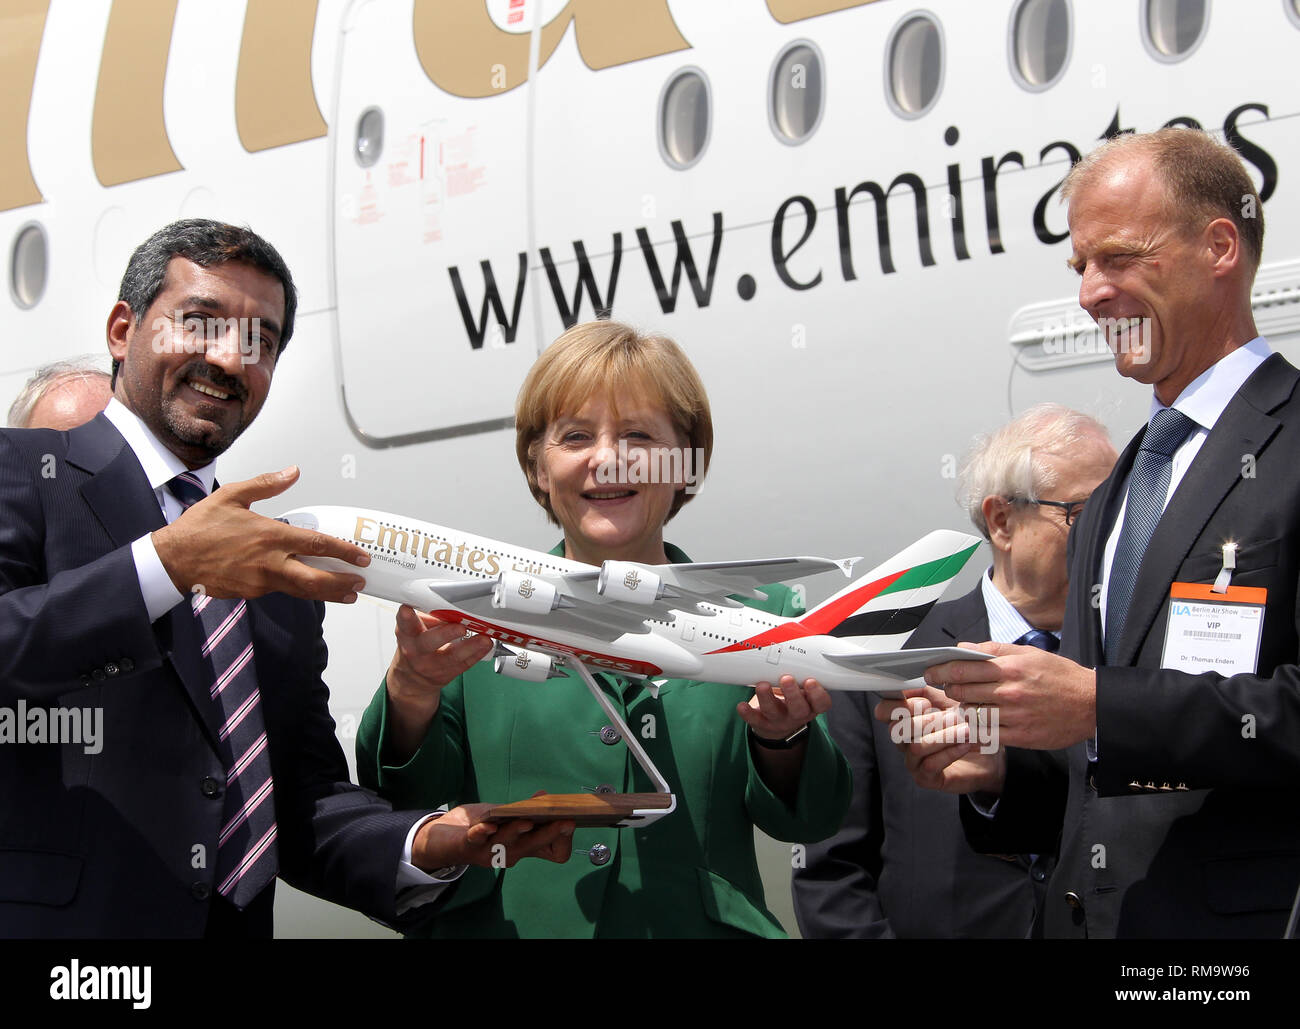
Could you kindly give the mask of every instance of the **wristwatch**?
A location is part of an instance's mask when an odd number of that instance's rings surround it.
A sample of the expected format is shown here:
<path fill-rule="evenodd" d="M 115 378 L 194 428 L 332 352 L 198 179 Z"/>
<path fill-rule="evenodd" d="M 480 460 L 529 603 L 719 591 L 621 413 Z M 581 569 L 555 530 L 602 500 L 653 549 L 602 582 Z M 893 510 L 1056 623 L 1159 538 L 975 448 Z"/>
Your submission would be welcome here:
<path fill-rule="evenodd" d="M 759 736 L 749 727 L 750 740 L 764 749 L 775 750 L 791 750 L 800 743 L 809 730 L 809 724 L 806 723 L 788 737 L 781 739 L 767 739 Z"/>

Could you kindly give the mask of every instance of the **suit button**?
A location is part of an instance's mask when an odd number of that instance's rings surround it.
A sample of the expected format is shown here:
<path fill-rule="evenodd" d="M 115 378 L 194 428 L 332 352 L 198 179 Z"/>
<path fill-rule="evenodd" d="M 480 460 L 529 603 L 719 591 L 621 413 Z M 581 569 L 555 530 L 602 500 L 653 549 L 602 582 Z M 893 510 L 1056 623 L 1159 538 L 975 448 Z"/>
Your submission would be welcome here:
<path fill-rule="evenodd" d="M 1068 905 L 1071 909 L 1071 920 L 1074 926 L 1078 926 L 1083 925 L 1086 913 L 1081 899 L 1077 893 L 1070 891 L 1065 894 L 1065 899 Z"/>
<path fill-rule="evenodd" d="M 1045 881 L 1047 877 L 1045 872 L 1041 868 L 1035 867 L 1030 871 L 1035 882 L 1041 882 Z"/>
<path fill-rule="evenodd" d="M 203 796 L 210 798 L 214 798 L 220 796 L 221 792 L 221 785 L 217 779 L 209 776 L 203 778 L 200 784 L 200 789 Z"/>
<path fill-rule="evenodd" d="M 610 848 L 604 844 L 598 843 L 592 847 L 588 853 L 589 860 L 593 865 L 598 867 L 603 866 L 609 862 L 611 855 Z"/>
<path fill-rule="evenodd" d="M 132 672 L 135 666 L 133 660 L 129 658 L 122 658 L 118 664 L 122 672 L 127 673 Z"/>
<path fill-rule="evenodd" d="M 194 882 L 190 888 L 192 897 L 196 900 L 202 901 L 208 899 L 211 891 L 209 885 L 203 882 Z"/>
<path fill-rule="evenodd" d="M 599 736 L 602 743 L 606 745 L 613 745 L 618 743 L 621 739 L 621 734 L 614 728 L 608 725 L 601 728 L 599 732 Z"/>
<path fill-rule="evenodd" d="M 112 677 L 118 675 L 120 670 L 119 665 L 115 662 L 110 661 L 105 666 L 104 670 L 107 676 Z"/>
<path fill-rule="evenodd" d="M 94 680 L 98 682 L 103 682 L 106 678 L 106 674 L 103 668 L 97 668 L 92 671 L 91 675 Z"/>

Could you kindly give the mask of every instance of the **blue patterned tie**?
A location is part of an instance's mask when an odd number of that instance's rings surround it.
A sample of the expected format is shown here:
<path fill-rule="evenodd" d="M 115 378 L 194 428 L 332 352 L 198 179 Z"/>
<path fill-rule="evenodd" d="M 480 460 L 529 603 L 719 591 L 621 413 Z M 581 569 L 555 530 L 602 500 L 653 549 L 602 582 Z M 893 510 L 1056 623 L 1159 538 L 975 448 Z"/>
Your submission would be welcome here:
<path fill-rule="evenodd" d="M 1026 645 L 1054 653 L 1059 650 L 1060 642 L 1059 638 L 1050 632 L 1034 628 L 1015 641 L 1019 645 Z"/>
<path fill-rule="evenodd" d="M 218 837 L 217 890 L 242 911 L 275 877 L 277 872 L 276 826 L 270 758 L 262 713 L 246 605 L 244 599 L 216 599 L 201 593 L 192 597 L 192 607 L 204 640 L 201 653 L 219 723 L 218 753 L 227 771 L 222 828 Z M 207 496 L 200 479 L 184 472 L 166 484 L 185 510 Z"/>
<path fill-rule="evenodd" d="M 1142 560 L 1164 509 L 1171 475 L 1172 455 L 1197 427 L 1194 421 L 1173 408 L 1163 408 L 1152 416 L 1131 472 L 1125 517 L 1112 563 L 1107 596 L 1105 652 L 1108 662 L 1113 661 L 1117 653 Z"/>

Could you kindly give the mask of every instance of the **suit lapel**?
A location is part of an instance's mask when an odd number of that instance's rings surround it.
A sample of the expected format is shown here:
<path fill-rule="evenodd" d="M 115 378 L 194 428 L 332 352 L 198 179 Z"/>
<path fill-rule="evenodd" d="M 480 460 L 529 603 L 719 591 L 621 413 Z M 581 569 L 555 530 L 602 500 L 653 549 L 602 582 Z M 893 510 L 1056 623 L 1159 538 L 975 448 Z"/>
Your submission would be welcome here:
<path fill-rule="evenodd" d="M 166 524 L 154 493 L 133 451 L 110 421 L 102 413 L 90 422 L 70 431 L 67 461 L 91 474 L 81 488 L 84 501 L 117 547 L 125 546 Z M 181 602 L 154 624 L 160 647 L 171 661 L 215 750 L 217 736 L 216 711 L 210 697 L 208 683 L 201 663 L 199 629 L 188 602 Z"/>
<path fill-rule="evenodd" d="M 954 644 L 960 642 L 983 642 L 989 639 L 989 623 L 984 603 L 981 582 L 972 591 L 955 601 L 947 607 L 945 612 L 947 616 L 939 627 L 940 631 L 951 639 Z"/>
<path fill-rule="evenodd" d="M 70 431 L 67 461 L 90 473 L 91 477 L 81 486 L 81 493 L 91 511 L 117 546 L 126 546 L 142 535 L 162 527 L 165 521 L 138 460 L 116 428 L 101 414 L 89 423 Z"/>
<path fill-rule="evenodd" d="M 1276 353 L 1255 371 L 1229 403 L 1184 476 L 1164 512 L 1142 561 L 1115 662 L 1122 666 L 1130 665 L 1160 612 L 1179 569 L 1215 511 L 1242 476 L 1244 455 L 1260 456 L 1281 424 L 1268 413 L 1287 400 L 1294 388 L 1298 373 Z"/>

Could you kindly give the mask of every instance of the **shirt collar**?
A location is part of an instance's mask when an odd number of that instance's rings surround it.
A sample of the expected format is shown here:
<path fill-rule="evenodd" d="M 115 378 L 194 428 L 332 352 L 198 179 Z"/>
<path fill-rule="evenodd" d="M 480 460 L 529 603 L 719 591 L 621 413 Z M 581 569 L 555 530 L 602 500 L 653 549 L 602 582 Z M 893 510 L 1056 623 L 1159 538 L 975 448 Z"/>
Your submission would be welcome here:
<path fill-rule="evenodd" d="M 1171 406 L 1190 418 L 1207 431 L 1211 430 L 1229 403 L 1247 379 L 1273 352 L 1262 335 L 1257 337 L 1223 357 L 1189 384 Z M 1165 406 L 1153 394 L 1148 420 Z"/>
<path fill-rule="evenodd" d="M 104 410 L 105 416 L 120 432 L 140 463 L 152 489 L 157 490 L 163 487 L 177 475 L 188 470 L 184 463 L 162 444 L 138 416 L 114 397 Z M 202 482 L 207 493 L 212 492 L 215 475 L 215 461 L 191 472 Z"/>
<path fill-rule="evenodd" d="M 981 578 L 981 587 L 990 629 L 990 638 L 993 642 L 1006 643 L 1014 643 L 1034 628 L 1000 592 L 992 581 L 992 567 Z M 1060 633 L 1055 631 L 1051 634 L 1060 639 Z"/>

